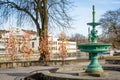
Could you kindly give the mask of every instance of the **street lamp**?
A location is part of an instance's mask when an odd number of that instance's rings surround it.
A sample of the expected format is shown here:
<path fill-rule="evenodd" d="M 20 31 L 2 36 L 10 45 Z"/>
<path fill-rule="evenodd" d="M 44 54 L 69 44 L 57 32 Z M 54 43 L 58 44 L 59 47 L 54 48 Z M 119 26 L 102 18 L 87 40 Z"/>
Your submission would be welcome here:
<path fill-rule="evenodd" d="M 20 29 L 18 28 L 17 27 L 15 32 L 16 38 L 18 42 L 18 53 L 22 52 L 21 51 L 20 46 L 22 42 L 22 37 L 20 33 Z"/>
<path fill-rule="evenodd" d="M 20 46 L 22 42 L 20 41 L 22 41 L 20 37 L 19 36 L 18 43 L 19 47 L 18 51 L 20 54 L 21 51 Z"/>

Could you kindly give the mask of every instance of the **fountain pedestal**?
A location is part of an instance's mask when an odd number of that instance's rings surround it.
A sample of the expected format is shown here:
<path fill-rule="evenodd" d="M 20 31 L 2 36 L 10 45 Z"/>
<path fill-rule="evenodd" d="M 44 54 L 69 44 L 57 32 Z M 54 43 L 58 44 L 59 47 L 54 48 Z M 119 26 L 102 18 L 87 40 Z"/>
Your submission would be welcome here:
<path fill-rule="evenodd" d="M 102 66 L 98 63 L 98 57 L 99 57 L 98 53 L 88 53 L 91 54 L 91 61 L 86 70 L 86 72 L 91 73 L 96 73 L 96 71 L 99 72 L 103 72 Z"/>

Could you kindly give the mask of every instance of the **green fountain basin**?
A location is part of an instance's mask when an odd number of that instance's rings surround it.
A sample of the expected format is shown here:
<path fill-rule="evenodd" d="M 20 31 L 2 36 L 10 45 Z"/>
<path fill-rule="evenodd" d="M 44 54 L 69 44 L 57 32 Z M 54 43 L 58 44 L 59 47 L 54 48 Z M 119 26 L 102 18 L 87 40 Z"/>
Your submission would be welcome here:
<path fill-rule="evenodd" d="M 98 53 L 107 52 L 109 49 L 111 45 L 112 44 L 102 43 L 82 43 L 84 44 L 79 44 L 78 47 L 81 51 L 82 52 L 88 52 L 91 56 L 91 61 L 86 70 L 87 73 L 96 74 L 96 73 L 99 74 L 103 73 L 104 71 L 101 65 L 99 64 L 98 59 L 99 56 Z"/>
<path fill-rule="evenodd" d="M 80 48 L 81 52 L 97 53 L 107 52 L 109 49 L 111 45 L 112 44 L 102 43 L 82 43 L 84 44 L 79 44 L 78 47 L 79 50 Z"/>

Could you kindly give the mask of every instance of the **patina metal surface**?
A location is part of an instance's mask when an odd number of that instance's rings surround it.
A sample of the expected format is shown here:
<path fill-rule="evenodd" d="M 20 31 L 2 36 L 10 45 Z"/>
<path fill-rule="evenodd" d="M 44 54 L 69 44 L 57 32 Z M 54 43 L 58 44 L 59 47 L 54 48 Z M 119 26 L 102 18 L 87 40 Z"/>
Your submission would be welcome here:
<path fill-rule="evenodd" d="M 96 26 L 100 25 L 100 23 L 96 23 L 95 20 L 95 8 L 93 4 L 93 8 L 92 6 L 93 10 L 93 13 L 92 11 L 93 17 L 93 21 L 91 23 L 87 23 L 88 26 L 89 24 L 92 28 L 90 35 L 89 34 L 90 40 L 92 42 L 89 43 L 79 44 L 78 47 L 80 50 L 80 51 L 84 52 L 88 52 L 91 56 L 91 61 L 86 70 L 86 72 L 92 72 L 90 73 L 95 72 L 103 72 L 102 66 L 99 64 L 98 59 L 99 56 L 98 53 L 107 52 L 109 49 L 111 45 L 112 44 L 102 43 L 98 43 L 97 41 L 98 37 L 97 33 L 99 32 L 96 30 Z"/>

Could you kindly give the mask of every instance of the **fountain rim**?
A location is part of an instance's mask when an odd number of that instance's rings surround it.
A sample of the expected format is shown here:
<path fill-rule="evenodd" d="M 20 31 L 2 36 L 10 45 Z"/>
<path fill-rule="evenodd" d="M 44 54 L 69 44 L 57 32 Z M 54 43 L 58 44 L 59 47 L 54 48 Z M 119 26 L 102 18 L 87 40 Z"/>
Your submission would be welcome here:
<path fill-rule="evenodd" d="M 78 44 L 78 46 L 111 46 L 113 44 L 107 43 L 80 43 L 82 44 Z"/>

